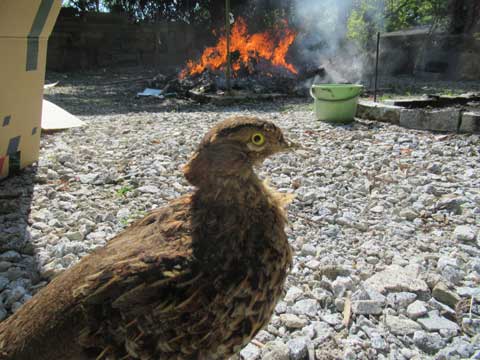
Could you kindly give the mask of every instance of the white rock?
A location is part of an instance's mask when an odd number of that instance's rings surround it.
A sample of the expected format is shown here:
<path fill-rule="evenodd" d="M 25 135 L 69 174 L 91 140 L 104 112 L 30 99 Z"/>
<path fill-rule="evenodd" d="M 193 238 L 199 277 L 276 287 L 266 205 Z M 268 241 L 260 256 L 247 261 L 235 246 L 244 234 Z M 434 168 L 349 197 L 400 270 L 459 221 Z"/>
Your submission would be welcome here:
<path fill-rule="evenodd" d="M 470 226 L 460 225 L 455 228 L 453 235 L 456 240 L 462 242 L 468 242 L 466 243 L 474 242 L 477 236 L 477 232 L 478 230 Z"/>
<path fill-rule="evenodd" d="M 139 187 L 137 190 L 142 193 L 146 193 L 155 194 L 159 192 L 159 189 L 155 186 L 147 185 L 145 186 Z"/>
<path fill-rule="evenodd" d="M 249 343 L 240 352 L 240 356 L 242 360 L 256 360 L 260 359 L 261 352 L 259 348 L 253 344 Z"/>
<path fill-rule="evenodd" d="M 299 318 L 299 317 L 293 314 L 287 314 L 281 314 L 280 317 L 281 322 L 288 328 L 295 329 L 300 329 L 304 327 L 308 322 L 307 320 Z"/>
<path fill-rule="evenodd" d="M 313 299 L 303 299 L 305 300 L 301 300 L 297 301 L 292 307 L 292 310 L 295 314 L 300 315 L 305 315 L 313 317 L 317 315 L 318 309 L 318 304 L 317 300 Z"/>
<path fill-rule="evenodd" d="M 407 318 L 400 317 L 389 315 L 385 316 L 385 324 L 390 331 L 394 334 L 403 336 L 404 335 L 408 335 L 412 334 L 416 331 L 423 329 L 418 323 Z"/>
<path fill-rule="evenodd" d="M 420 298 L 426 298 L 431 294 L 427 284 L 422 280 L 418 278 L 418 274 L 411 269 L 402 267 L 397 265 L 391 265 L 386 269 L 372 276 L 364 282 L 366 285 L 383 294 L 390 292 L 401 292 L 403 291 L 416 293 Z"/>
<path fill-rule="evenodd" d="M 289 288 L 284 298 L 284 302 L 285 301 L 289 304 L 293 304 L 297 299 L 303 295 L 303 290 L 297 287 L 293 286 Z"/>
<path fill-rule="evenodd" d="M 418 300 L 410 304 L 407 308 L 407 314 L 410 318 L 415 320 L 416 319 L 423 316 L 423 315 L 427 314 L 428 311 L 425 302 Z"/>

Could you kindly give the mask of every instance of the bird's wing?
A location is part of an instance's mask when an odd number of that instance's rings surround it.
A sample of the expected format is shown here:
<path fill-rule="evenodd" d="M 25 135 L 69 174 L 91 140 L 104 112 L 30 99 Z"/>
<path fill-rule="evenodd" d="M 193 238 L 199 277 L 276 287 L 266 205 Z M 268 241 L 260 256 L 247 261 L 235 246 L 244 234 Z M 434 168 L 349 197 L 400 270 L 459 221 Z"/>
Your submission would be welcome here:
<path fill-rule="evenodd" d="M 76 353 L 78 344 L 81 348 L 96 348 L 103 349 L 115 343 L 111 334 L 116 322 L 121 322 L 125 319 L 134 318 L 143 311 L 147 311 L 152 299 L 156 298 L 161 301 L 175 298 L 169 290 L 169 284 L 189 276 L 192 255 L 190 221 L 190 197 L 185 197 L 174 201 L 164 208 L 154 211 L 128 228 L 109 242 L 106 246 L 85 257 L 78 263 L 58 276 L 12 316 L 0 324 L 0 349 L 8 354 L 14 354 L 14 359 L 43 359 L 72 358 L 71 353 Z"/>
<path fill-rule="evenodd" d="M 175 201 L 165 208 L 154 211 L 128 228 L 109 242 L 107 246 L 92 254 L 87 260 L 96 271 L 89 271 L 87 276 L 73 289 L 73 295 L 81 306 L 86 322 L 79 339 L 80 344 L 85 347 L 105 348 L 118 341 L 109 340 L 117 337 L 119 328 L 123 335 L 126 330 L 129 322 L 135 322 L 141 317 L 156 312 L 163 312 L 167 317 L 178 312 L 181 305 L 189 300 L 191 295 L 181 289 L 188 289 L 187 284 L 194 280 L 191 269 L 192 259 L 191 234 L 189 198 Z"/>
<path fill-rule="evenodd" d="M 192 255 L 190 222 L 189 208 L 186 203 L 189 199 L 178 200 L 167 207 L 152 212 L 144 218 L 136 222 L 109 242 L 107 246 L 98 251 L 86 260 L 94 271 L 89 274 L 74 290 L 74 296 L 79 298 L 83 304 L 110 304 L 114 307 L 119 308 L 143 304 L 149 300 L 145 297 L 149 293 L 157 295 L 157 290 L 168 285 L 172 280 L 189 274 Z"/>

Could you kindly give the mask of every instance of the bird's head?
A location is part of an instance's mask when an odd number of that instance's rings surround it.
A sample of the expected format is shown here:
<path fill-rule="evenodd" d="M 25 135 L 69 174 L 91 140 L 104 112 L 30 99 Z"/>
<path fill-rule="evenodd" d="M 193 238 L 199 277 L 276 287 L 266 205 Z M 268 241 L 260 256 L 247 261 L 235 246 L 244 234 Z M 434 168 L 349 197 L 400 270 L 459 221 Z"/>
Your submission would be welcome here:
<path fill-rule="evenodd" d="M 268 157 L 276 153 L 296 149 L 296 145 L 286 140 L 280 128 L 271 122 L 253 117 L 242 117 L 229 118 L 218 124 L 205 135 L 198 148 L 184 169 L 185 176 L 190 183 L 196 186 L 214 183 L 223 179 L 232 177 L 245 178 L 252 174 L 253 166 L 260 164 Z"/>

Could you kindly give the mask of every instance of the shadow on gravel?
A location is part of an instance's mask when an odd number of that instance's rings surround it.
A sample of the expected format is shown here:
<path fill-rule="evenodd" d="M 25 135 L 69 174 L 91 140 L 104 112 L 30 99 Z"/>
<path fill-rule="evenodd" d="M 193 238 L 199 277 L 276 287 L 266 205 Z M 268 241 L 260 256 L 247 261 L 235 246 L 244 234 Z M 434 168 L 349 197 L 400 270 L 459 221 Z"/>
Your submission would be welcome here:
<path fill-rule="evenodd" d="M 31 239 L 28 222 L 34 189 L 34 185 L 36 173 L 36 167 L 29 167 L 6 179 L 0 181 L 0 321 L 2 320 L 28 300 L 38 287 L 41 280 L 34 254 L 34 249 Z"/>

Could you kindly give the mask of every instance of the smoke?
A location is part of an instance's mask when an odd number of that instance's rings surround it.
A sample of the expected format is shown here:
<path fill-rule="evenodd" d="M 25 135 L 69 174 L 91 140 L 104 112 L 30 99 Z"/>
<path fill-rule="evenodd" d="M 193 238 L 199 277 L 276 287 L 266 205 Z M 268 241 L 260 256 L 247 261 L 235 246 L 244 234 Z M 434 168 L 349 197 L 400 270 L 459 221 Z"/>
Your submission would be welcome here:
<path fill-rule="evenodd" d="M 318 78 L 313 81 L 332 82 L 359 82 L 365 78 L 366 74 L 364 70 L 366 59 L 352 42 L 347 39 L 348 21 L 353 5 L 353 0 L 294 0 L 294 25 L 300 31 L 296 40 L 296 50 L 303 63 L 325 68 L 327 76 L 322 79 Z"/>

